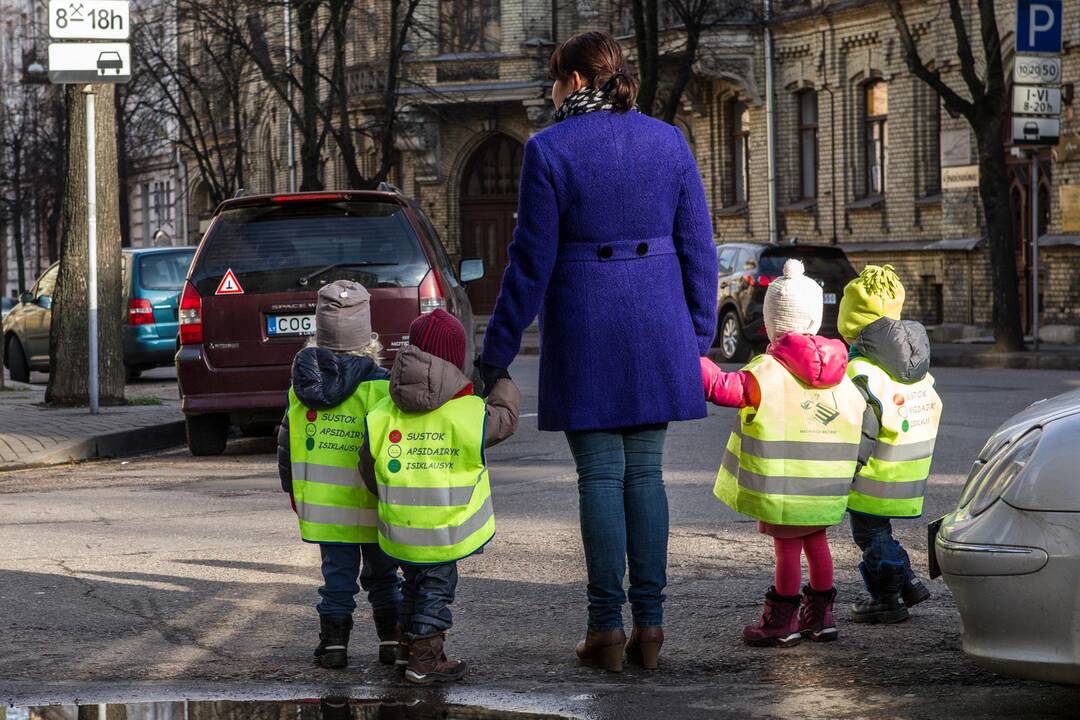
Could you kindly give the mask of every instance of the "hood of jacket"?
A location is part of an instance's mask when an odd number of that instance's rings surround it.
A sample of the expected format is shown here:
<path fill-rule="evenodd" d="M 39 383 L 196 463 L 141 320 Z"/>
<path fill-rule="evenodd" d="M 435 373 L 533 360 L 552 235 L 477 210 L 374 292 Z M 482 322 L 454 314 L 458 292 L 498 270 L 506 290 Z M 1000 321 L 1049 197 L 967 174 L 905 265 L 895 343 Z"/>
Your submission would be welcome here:
<path fill-rule="evenodd" d="M 841 382 L 845 375 L 848 358 L 846 345 L 841 341 L 814 335 L 809 335 L 791 332 L 780 336 L 769 345 L 767 352 L 804 383 L 816 388 L 832 387 Z"/>
<path fill-rule="evenodd" d="M 471 386 L 469 379 L 455 365 L 423 351 L 413 345 L 398 353 L 390 374 L 390 395 L 396 405 L 405 412 L 428 412 L 442 406 Z"/>
<path fill-rule="evenodd" d="M 918 322 L 907 320 L 899 320 L 883 317 L 864 328 L 851 347 L 853 354 L 865 356 L 883 368 L 895 379 L 907 383 L 919 381 L 927 374 L 930 364 L 930 342 L 924 326 Z"/>
<path fill-rule="evenodd" d="M 388 373 L 370 358 L 339 354 L 320 347 L 305 347 L 294 358 L 292 369 L 292 384 L 297 397 L 305 406 L 319 410 L 329 409 L 339 405 L 355 392 L 361 382 L 388 379 Z"/>

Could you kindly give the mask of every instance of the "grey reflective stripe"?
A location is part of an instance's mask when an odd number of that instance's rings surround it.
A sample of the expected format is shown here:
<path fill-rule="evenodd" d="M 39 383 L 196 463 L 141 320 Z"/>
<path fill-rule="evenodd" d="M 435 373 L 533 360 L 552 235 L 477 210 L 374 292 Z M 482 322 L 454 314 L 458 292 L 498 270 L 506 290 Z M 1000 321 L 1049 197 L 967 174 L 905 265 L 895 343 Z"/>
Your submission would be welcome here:
<path fill-rule="evenodd" d="M 923 497 L 925 493 L 926 480 L 895 482 L 883 482 L 857 475 L 852 490 L 861 494 L 871 497 L 883 499 L 915 499 Z"/>
<path fill-rule="evenodd" d="M 493 507 L 490 495 L 478 510 L 462 524 L 458 526 L 435 528 L 421 528 L 392 525 L 379 520 L 379 531 L 385 538 L 397 544 L 412 547 L 443 547 L 452 546 L 462 542 L 479 530 L 493 517 Z"/>
<path fill-rule="evenodd" d="M 840 478 L 828 478 L 785 476 L 767 476 L 754 473 L 739 466 L 733 474 L 737 477 L 739 486 L 761 493 L 773 495 L 799 496 L 842 497 L 848 495 L 852 482 L 850 477 Z M 735 458 L 736 465 L 739 461 L 730 451 L 726 451 L 722 465 L 728 470 L 731 462 L 728 457 Z M 852 471 L 854 471 L 854 462 L 852 462 Z"/>
<path fill-rule="evenodd" d="M 729 450 L 725 448 L 725 452 L 720 466 L 729 473 L 737 478 L 740 470 L 740 463 L 738 457 Z"/>
<path fill-rule="evenodd" d="M 851 461 L 857 458 L 859 443 L 783 441 L 770 441 L 762 440 L 745 435 L 740 429 L 735 432 L 740 437 L 742 451 L 759 458 L 768 459 L 827 461 Z"/>
<path fill-rule="evenodd" d="M 362 508 L 349 508 L 302 503 L 298 503 L 298 516 L 301 521 L 318 524 L 375 527 L 378 521 L 378 513 L 376 509 Z"/>
<path fill-rule="evenodd" d="M 896 462 L 920 460 L 932 457 L 935 446 L 935 439 L 909 444 L 893 445 L 878 441 L 873 453 L 873 457 L 883 461 Z"/>
<path fill-rule="evenodd" d="M 303 462 L 291 462 L 293 481 L 297 480 L 344 486 L 363 486 L 362 478 L 357 467 L 348 468 L 329 466 Z"/>
<path fill-rule="evenodd" d="M 380 500 L 383 504 L 406 506 L 436 506 L 440 507 L 465 506 L 470 503 L 475 489 L 474 485 L 463 487 L 448 487 L 428 488 L 395 486 L 380 484 L 379 490 Z"/>

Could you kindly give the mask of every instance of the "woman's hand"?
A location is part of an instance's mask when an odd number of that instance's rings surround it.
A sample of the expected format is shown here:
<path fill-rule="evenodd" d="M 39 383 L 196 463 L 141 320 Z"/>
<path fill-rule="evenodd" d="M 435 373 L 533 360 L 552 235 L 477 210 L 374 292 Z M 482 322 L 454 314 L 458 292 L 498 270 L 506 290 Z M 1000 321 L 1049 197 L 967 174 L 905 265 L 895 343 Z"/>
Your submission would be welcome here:
<path fill-rule="evenodd" d="M 507 369 L 481 362 L 477 360 L 476 365 L 481 383 L 481 396 L 486 398 L 499 380 L 504 378 L 509 379 L 511 377 Z"/>

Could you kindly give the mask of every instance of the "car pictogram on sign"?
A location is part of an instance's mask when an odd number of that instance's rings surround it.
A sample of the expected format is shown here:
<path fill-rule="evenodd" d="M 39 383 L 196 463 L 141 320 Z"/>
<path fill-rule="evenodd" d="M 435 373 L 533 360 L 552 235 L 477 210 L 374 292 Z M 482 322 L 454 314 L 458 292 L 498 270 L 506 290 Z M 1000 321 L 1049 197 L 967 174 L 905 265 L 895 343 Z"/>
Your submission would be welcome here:
<path fill-rule="evenodd" d="M 100 53 L 97 60 L 98 75 L 106 75 L 108 70 L 114 70 L 117 75 L 121 74 L 124 68 L 123 61 L 119 53 L 114 51 L 106 51 Z"/>

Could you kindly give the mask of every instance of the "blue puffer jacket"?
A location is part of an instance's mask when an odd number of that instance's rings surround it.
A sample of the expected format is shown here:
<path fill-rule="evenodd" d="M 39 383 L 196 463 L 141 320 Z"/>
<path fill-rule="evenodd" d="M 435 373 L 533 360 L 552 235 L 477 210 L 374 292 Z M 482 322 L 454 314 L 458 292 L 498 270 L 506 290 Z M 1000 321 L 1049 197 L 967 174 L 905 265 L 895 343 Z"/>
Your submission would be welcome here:
<path fill-rule="evenodd" d="M 338 354 L 323 348 L 309 347 L 301 350 L 294 359 L 292 370 L 292 386 L 299 400 L 307 407 L 318 410 L 324 410 L 336 407 L 350 397 L 363 382 L 389 379 L 389 373 L 369 358 Z M 283 491 L 291 494 L 292 486 L 291 459 L 288 414 L 287 410 L 279 429 L 277 450 L 279 474 Z"/>
<path fill-rule="evenodd" d="M 707 415 L 698 359 L 709 351 L 716 327 L 717 261 L 709 213 L 699 170 L 680 130 L 638 112 L 618 113 L 599 111 L 569 118 L 529 139 L 524 148 L 517 224 L 509 251 L 510 260 L 486 335 L 481 361 L 506 369 L 518 353 L 523 332 L 539 314 L 541 345 L 539 389 L 539 429 L 544 430 L 593 430 L 697 419 Z"/>

